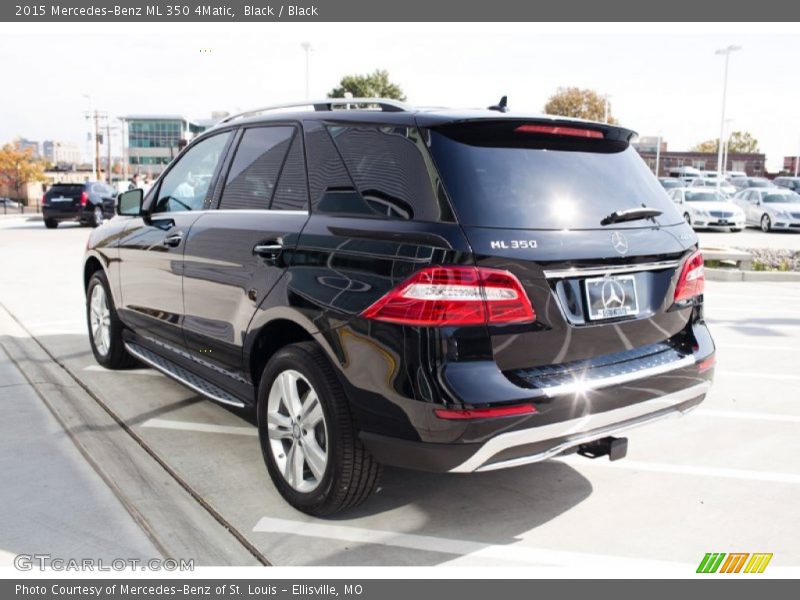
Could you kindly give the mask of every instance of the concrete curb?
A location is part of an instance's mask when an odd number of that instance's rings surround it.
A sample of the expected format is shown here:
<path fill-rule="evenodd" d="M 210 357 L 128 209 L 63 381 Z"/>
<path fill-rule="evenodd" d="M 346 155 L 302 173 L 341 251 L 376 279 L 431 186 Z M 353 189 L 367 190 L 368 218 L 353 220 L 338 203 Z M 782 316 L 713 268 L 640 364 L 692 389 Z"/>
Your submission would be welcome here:
<path fill-rule="evenodd" d="M 800 272 L 782 271 L 744 271 L 737 269 L 728 269 L 708 268 L 705 269 L 705 275 L 707 280 L 716 281 L 724 281 L 728 282 L 735 281 L 764 282 L 800 282 Z"/>
<path fill-rule="evenodd" d="M 269 564 L 265 557 L 257 556 L 237 538 L 232 527 L 220 519 L 205 502 L 200 501 L 187 485 L 183 482 L 138 439 L 132 430 L 123 428 L 120 420 L 91 396 L 66 368 L 56 362 L 28 333 L 4 307 L 0 304 L 0 341 L 6 353 L 52 413 L 81 453 L 119 499 L 132 517 L 165 557 L 194 559 L 198 566 L 218 566 L 223 565 L 256 566 Z"/>

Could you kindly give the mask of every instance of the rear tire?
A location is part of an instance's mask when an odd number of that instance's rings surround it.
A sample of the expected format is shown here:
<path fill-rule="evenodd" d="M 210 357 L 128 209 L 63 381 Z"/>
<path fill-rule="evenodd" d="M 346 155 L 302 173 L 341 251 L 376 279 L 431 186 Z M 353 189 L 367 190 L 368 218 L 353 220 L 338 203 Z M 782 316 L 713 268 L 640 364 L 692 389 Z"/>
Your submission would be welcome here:
<path fill-rule="evenodd" d="M 45 227 L 49 229 L 53 229 L 57 228 L 59 223 L 56 220 L 52 219 L 45 219 L 44 222 Z"/>
<path fill-rule="evenodd" d="M 95 228 L 101 226 L 104 221 L 104 215 L 103 210 L 101 206 L 95 206 L 93 210 L 92 217 L 91 225 Z"/>
<path fill-rule="evenodd" d="M 92 276 L 87 287 L 86 300 L 86 307 L 87 323 L 91 348 L 97 362 L 104 367 L 113 370 L 129 368 L 135 365 L 136 361 L 126 350 L 122 337 L 124 326 L 117 316 L 106 275 L 102 270 L 98 270 Z"/>
<path fill-rule="evenodd" d="M 770 232 L 772 228 L 771 220 L 768 214 L 763 214 L 760 221 L 761 225 L 761 230 L 764 232 Z"/>
<path fill-rule="evenodd" d="M 348 401 L 328 359 L 321 349 L 313 342 L 304 342 L 284 347 L 270 359 L 263 372 L 258 393 L 257 416 L 261 447 L 270 477 L 281 496 L 295 508 L 310 515 L 327 516 L 354 507 L 366 500 L 377 487 L 382 468 L 361 443 L 350 412 Z"/>

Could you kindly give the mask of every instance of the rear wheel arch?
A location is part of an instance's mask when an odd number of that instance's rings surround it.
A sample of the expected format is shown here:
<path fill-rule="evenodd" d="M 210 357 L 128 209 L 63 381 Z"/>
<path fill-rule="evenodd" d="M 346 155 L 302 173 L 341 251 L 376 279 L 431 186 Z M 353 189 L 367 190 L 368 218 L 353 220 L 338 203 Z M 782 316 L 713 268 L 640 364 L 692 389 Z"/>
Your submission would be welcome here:
<path fill-rule="evenodd" d="M 277 352 L 288 345 L 301 342 L 316 342 L 313 337 L 304 327 L 289 319 L 276 319 L 262 326 L 252 344 L 249 355 L 249 370 L 254 388 L 257 390 L 265 367 L 270 358 Z"/>

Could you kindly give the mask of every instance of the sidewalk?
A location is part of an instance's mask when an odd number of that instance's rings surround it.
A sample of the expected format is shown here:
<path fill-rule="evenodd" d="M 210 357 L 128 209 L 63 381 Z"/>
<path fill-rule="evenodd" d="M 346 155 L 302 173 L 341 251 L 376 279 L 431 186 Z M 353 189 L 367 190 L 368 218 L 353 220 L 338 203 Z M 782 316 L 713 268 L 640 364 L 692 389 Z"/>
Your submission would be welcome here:
<path fill-rule="evenodd" d="M 101 478 L 89 465 L 31 386 L 25 379 L 5 352 L 0 347 L 0 422 L 2 426 L 0 438 L 0 471 L 4 475 L 0 491 L 0 566 L 11 566 L 16 554 L 48 554 L 55 558 L 102 558 L 106 563 L 115 558 L 160 558 L 160 553 Z"/>

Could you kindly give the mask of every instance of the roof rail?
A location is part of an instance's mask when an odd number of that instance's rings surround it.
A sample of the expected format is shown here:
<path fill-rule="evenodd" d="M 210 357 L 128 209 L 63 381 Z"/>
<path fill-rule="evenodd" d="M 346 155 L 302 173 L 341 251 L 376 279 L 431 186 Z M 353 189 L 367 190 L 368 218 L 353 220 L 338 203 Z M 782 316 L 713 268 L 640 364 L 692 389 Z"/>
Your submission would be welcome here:
<path fill-rule="evenodd" d="M 222 119 L 218 124 L 226 123 L 236 119 L 252 116 L 269 111 L 289 108 L 312 107 L 316 111 L 333 111 L 335 106 L 342 106 L 349 110 L 349 105 L 377 105 L 383 112 L 406 112 L 411 110 L 411 107 L 401 102 L 395 100 L 382 98 L 326 98 L 321 100 L 295 102 L 271 105 L 253 109 L 228 116 Z"/>

